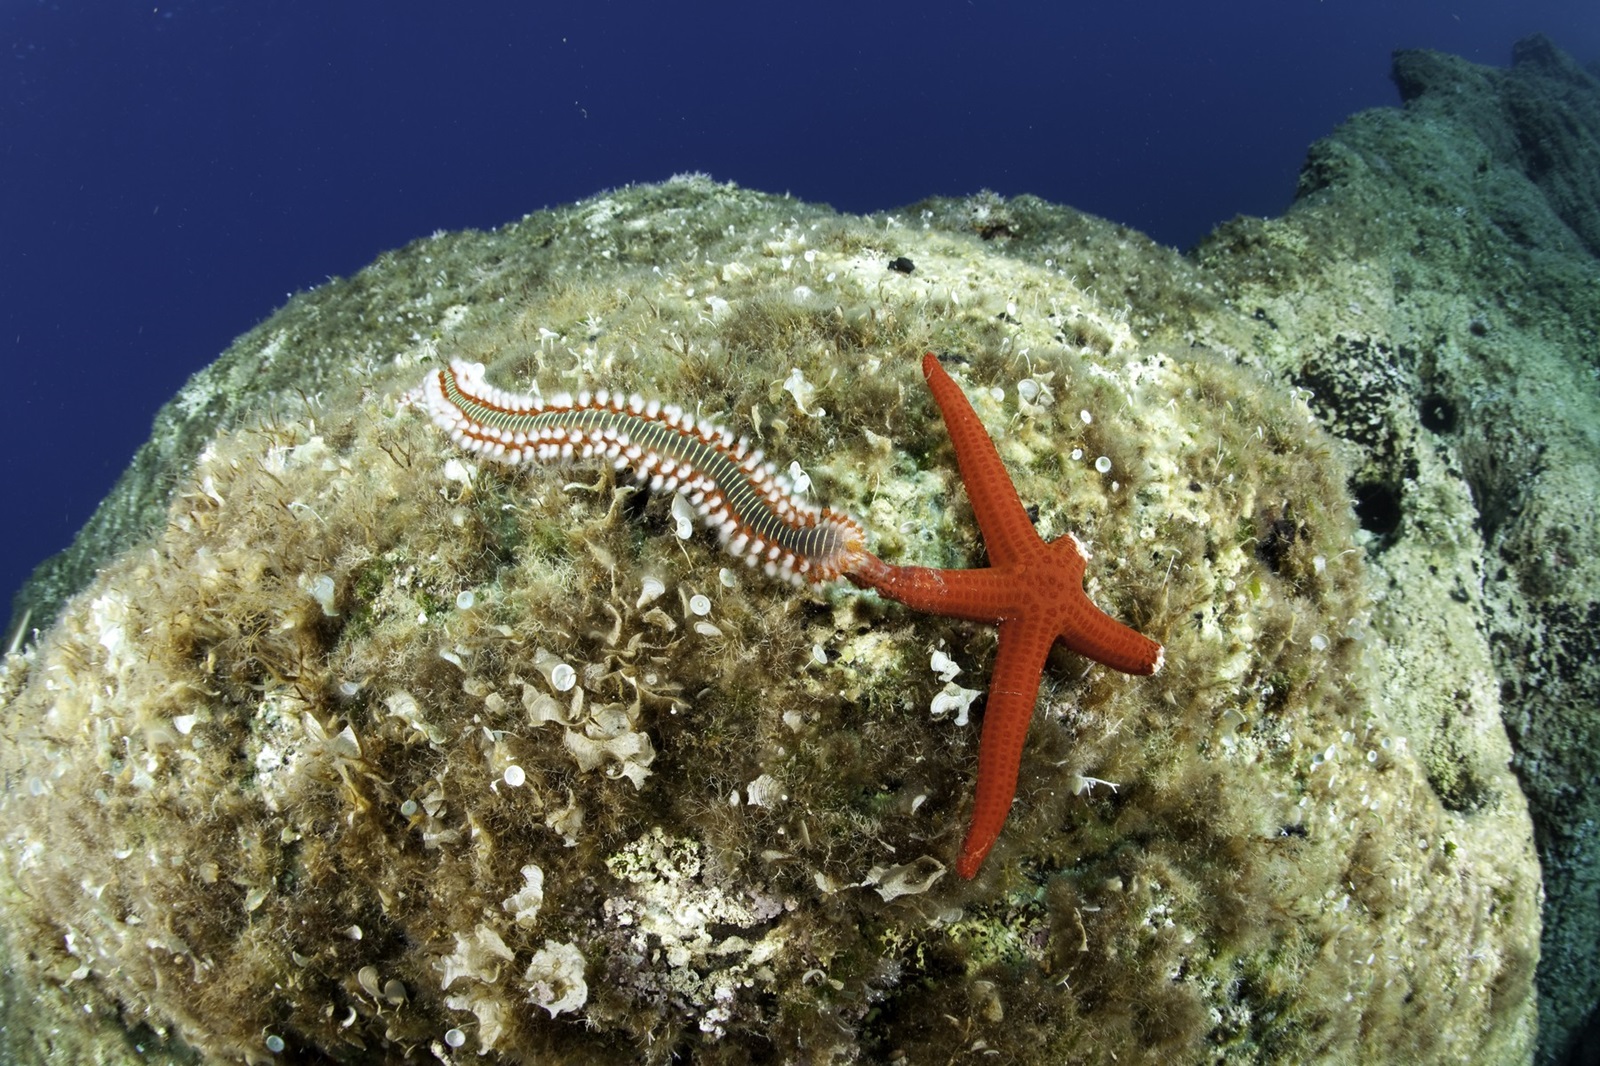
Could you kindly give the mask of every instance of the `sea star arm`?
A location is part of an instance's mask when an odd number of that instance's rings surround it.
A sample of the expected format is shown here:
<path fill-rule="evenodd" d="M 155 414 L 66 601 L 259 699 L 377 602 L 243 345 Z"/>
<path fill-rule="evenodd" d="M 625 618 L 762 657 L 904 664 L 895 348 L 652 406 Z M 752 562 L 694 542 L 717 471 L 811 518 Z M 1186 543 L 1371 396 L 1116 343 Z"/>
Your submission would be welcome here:
<path fill-rule="evenodd" d="M 1066 639 L 1069 630 L 1063 630 L 1063 644 L 1079 654 L 1124 673 L 1135 675 L 1152 675 L 1158 673 L 1164 664 L 1163 646 L 1104 614 L 1085 597 L 1082 621 L 1071 623 L 1070 639 Z"/>
<path fill-rule="evenodd" d="M 971 880 L 994 845 L 1007 819 L 1015 793 L 1023 747 L 1033 713 L 1042 671 L 1055 634 L 1035 620 L 1019 619 L 999 625 L 999 645 L 984 713 L 984 723 L 980 741 L 977 786 L 971 821 L 955 868 L 960 877 Z"/>
<path fill-rule="evenodd" d="M 1017 560 L 1039 539 L 992 441 L 962 390 L 943 368 L 936 356 L 930 352 L 922 359 L 922 370 L 945 423 L 955 451 L 960 474 L 977 521 L 992 566 L 1002 566 Z"/>
<path fill-rule="evenodd" d="M 1011 616 L 1015 597 L 1011 595 L 1005 575 L 992 569 L 945 569 L 887 564 L 875 556 L 866 554 L 846 576 L 859 587 L 873 589 L 883 596 L 925 613 L 993 624 Z"/>

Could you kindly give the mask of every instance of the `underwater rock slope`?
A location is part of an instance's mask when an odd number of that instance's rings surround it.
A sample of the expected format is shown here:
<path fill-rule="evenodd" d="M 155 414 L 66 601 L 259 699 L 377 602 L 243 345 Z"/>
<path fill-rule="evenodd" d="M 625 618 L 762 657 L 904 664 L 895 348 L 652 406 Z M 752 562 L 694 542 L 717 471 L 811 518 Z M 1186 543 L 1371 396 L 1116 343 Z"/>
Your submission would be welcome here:
<path fill-rule="evenodd" d="M 232 1061 L 447 1059 L 502 1061 L 876 1061 L 997 1052 L 1019 1061 L 1527 1061 L 1534 1052 L 1541 895 L 1533 832 L 1499 716 L 1546 681 L 1511 672 L 1507 657 L 1570 589 L 1554 576 L 1513 627 L 1509 592 L 1537 505 L 1583 473 L 1500 466 L 1481 408 L 1510 417 L 1473 376 L 1511 342 L 1546 345 L 1549 366 L 1582 335 L 1526 315 L 1483 294 L 1453 203 L 1434 207 L 1377 161 L 1418 115 L 1425 92 L 1404 111 L 1363 114 L 1314 151 L 1300 203 L 1283 221 L 1230 223 L 1188 261 L 1128 231 L 1040 201 L 982 196 L 858 219 L 692 177 L 619 191 L 485 233 L 435 235 L 289 304 L 229 351 L 226 374 L 272 368 L 248 400 L 213 371 L 176 399 L 173 414 L 227 410 L 178 477 L 156 531 L 111 559 L 35 645 L 4 662 L 0 917 L 10 958 L 6 1057 L 130 1054 Z M 1090 590 L 1103 608 L 1167 645 L 1163 673 L 1133 680 L 1060 652 L 1047 667 L 1010 823 L 973 883 L 948 874 L 971 801 L 978 703 L 995 651 L 993 629 L 912 613 L 846 587 L 797 591 L 685 532 L 681 505 L 594 464 L 508 471 L 458 451 L 403 399 L 429 369 L 460 356 L 513 391 L 609 388 L 661 397 L 751 437 L 817 500 L 857 516 L 886 560 L 982 566 L 981 542 L 915 362 L 928 349 L 945 353 L 1046 537 L 1075 533 L 1091 547 Z M 1579 268 L 1575 239 L 1516 261 Z M 1462 253 L 1460 260 L 1397 250 L 1391 231 Z M 1516 186 L 1516 167 L 1489 157 L 1495 188 Z M 1551 456 L 1559 419 L 1529 425 Z M 1489 511 L 1490 487 L 1528 496 Z M 1374 202 L 1362 179 L 1393 184 Z"/>
<path fill-rule="evenodd" d="M 1374 594 L 1400 609 L 1396 623 L 1487 636 L 1489 674 L 1466 673 L 1453 636 L 1415 666 L 1434 675 L 1436 692 L 1402 727 L 1420 748 L 1434 788 L 1453 810 L 1471 811 L 1496 794 L 1466 751 L 1468 735 L 1502 720 L 1513 741 L 1515 770 L 1534 814 L 1547 897 L 1539 984 L 1542 1057 L 1561 1055 L 1600 999 L 1600 791 L 1594 786 L 1600 739 L 1600 288 L 1600 82 L 1542 37 L 1518 42 L 1510 69 L 1493 70 L 1435 53 L 1399 52 L 1394 69 L 1406 108 L 1361 113 L 1311 150 L 1295 207 L 1282 221 L 1225 225 L 1200 251 L 1200 262 L 1221 272 L 1242 309 L 1253 308 L 1290 340 L 1272 362 L 1317 394 L 1311 402 L 1340 437 L 1359 445 L 1355 483 L 1364 526 L 1378 535 Z"/>

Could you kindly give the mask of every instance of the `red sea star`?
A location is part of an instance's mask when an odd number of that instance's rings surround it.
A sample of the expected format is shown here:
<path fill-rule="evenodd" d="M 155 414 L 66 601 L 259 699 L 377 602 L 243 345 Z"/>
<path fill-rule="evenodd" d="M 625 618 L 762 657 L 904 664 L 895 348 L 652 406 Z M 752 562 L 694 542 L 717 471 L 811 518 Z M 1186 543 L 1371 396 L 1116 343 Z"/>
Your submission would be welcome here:
<path fill-rule="evenodd" d="M 1072 534 L 1047 543 L 1036 533 L 992 442 L 966 398 L 932 353 L 925 354 L 921 367 L 951 436 L 961 474 L 990 558 L 989 568 L 954 570 L 887 564 L 867 553 L 846 572 L 851 581 L 923 612 L 999 625 L 999 643 L 980 741 L 978 781 L 972 819 L 955 868 L 960 877 L 972 879 L 999 836 L 1014 797 L 1022 751 L 1047 655 L 1055 641 L 1095 661 L 1130 674 L 1154 674 L 1163 666 L 1163 646 L 1108 617 L 1091 602 L 1083 589 L 1087 552 Z"/>

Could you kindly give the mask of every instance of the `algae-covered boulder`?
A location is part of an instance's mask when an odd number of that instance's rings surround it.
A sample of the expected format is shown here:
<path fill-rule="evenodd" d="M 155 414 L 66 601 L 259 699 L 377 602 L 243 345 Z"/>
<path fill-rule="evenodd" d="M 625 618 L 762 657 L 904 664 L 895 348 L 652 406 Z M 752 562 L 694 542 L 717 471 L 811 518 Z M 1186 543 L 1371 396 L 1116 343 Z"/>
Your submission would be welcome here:
<path fill-rule="evenodd" d="M 1471 813 L 1447 807 L 1392 721 L 1365 576 L 1341 455 L 1299 393 L 1226 353 L 1143 335 L 1069 263 L 996 253 L 950 208 L 856 220 L 691 178 L 623 191 L 486 234 L 434 238 L 373 267 L 363 286 L 409 334 L 213 438 L 193 465 L 153 539 L 113 561 L 6 677 L 5 922 L 13 954 L 35 979 L 220 1060 L 488 1053 L 507 1061 L 725 1058 L 880 1059 L 957 1048 L 1036 1061 L 1154 1058 L 1526 1054 L 1539 894 L 1527 822 L 1511 782 Z M 828 503 L 862 519 L 880 556 L 947 566 L 980 565 L 981 542 L 915 362 L 926 348 L 946 353 L 1047 537 L 1074 532 L 1092 547 L 1091 591 L 1112 612 L 1167 643 L 1167 669 L 1132 680 L 1062 654 L 1048 666 L 1015 808 L 998 849 L 972 884 L 946 874 L 969 808 L 976 734 L 965 707 L 985 687 L 994 631 L 909 612 L 848 588 L 795 590 L 682 533 L 673 494 L 638 492 L 607 468 L 554 466 L 507 472 L 460 452 L 404 399 L 446 357 L 483 361 L 501 386 L 640 391 L 747 433 Z M 1214 299 L 1203 278 L 1144 240 L 1092 222 L 1079 257 L 1103 247 L 1147 262 L 1150 305 Z M 256 340 L 287 360 L 298 347 L 294 309 Z"/>
<path fill-rule="evenodd" d="M 1541 891 L 1533 831 L 1499 716 L 1544 700 L 1491 636 L 1547 634 L 1576 587 L 1519 553 L 1582 470 L 1525 460 L 1576 439 L 1568 416 L 1536 423 L 1519 388 L 1576 373 L 1561 359 L 1595 322 L 1595 292 L 1567 291 L 1568 319 L 1552 325 L 1536 285 L 1496 305 L 1493 252 L 1527 277 L 1583 277 L 1583 244 L 1521 246 L 1399 164 L 1454 152 L 1532 228 L 1559 232 L 1572 183 L 1544 186 L 1425 107 L 1439 75 L 1402 56 L 1408 110 L 1361 115 L 1313 152 L 1300 203 L 1284 220 L 1230 223 L 1189 260 L 1118 227 L 1034 200 L 982 196 L 861 219 L 692 177 L 622 190 L 485 233 L 434 236 L 285 306 L 182 394 L 167 417 L 195 446 L 162 445 L 173 489 L 136 488 L 108 514 L 161 504 L 162 521 L 104 565 L 38 640 L 0 667 L 6 1057 L 249 1061 L 928 1061 L 1527 1061 L 1534 1053 Z M 639 392 L 746 435 L 814 500 L 856 516 L 885 560 L 981 567 L 984 548 L 916 359 L 938 351 L 986 425 L 1041 535 L 1086 541 L 1091 595 L 1106 611 L 1167 645 L 1161 674 L 1130 679 L 1060 651 L 1047 664 L 1009 824 L 975 881 L 949 873 L 970 809 L 980 711 L 997 640 L 991 627 L 916 614 L 845 585 L 796 589 L 722 552 L 671 491 L 644 491 L 605 464 L 502 468 L 459 450 L 418 411 L 411 390 L 450 358 L 478 361 L 504 390 Z M 1512 68 L 1521 94 L 1561 60 L 1535 57 Z M 1487 382 L 1512 357 L 1539 360 L 1530 376 Z M 1497 610 L 1542 573 L 1544 599 Z M 1499 75 L 1431 59 L 1496 91 Z M 1593 666 L 1561 674 L 1570 700 Z"/>

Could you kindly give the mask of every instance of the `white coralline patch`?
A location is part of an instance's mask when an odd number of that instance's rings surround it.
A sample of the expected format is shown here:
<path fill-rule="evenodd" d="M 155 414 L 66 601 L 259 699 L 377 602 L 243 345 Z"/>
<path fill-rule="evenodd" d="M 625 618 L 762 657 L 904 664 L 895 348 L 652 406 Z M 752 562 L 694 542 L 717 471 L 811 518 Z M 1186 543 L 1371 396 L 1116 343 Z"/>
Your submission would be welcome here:
<path fill-rule="evenodd" d="M 958 726 L 968 725 L 970 707 L 973 701 L 981 694 L 981 690 L 966 689 L 950 681 L 933 698 L 930 705 L 931 716 L 935 719 L 941 719 L 954 712 L 955 716 L 954 723 Z"/>
<path fill-rule="evenodd" d="M 520 890 L 502 901 L 502 908 L 511 913 L 516 924 L 523 926 L 531 926 L 536 920 L 542 905 L 544 897 L 543 889 L 544 875 L 542 869 L 534 864 L 527 864 L 520 869 L 526 883 Z"/>
<path fill-rule="evenodd" d="M 571 691 L 576 683 L 577 677 L 575 669 L 556 655 L 541 647 L 535 649 L 534 666 L 545 678 L 553 690 L 563 693 Z"/>
<path fill-rule="evenodd" d="M 486 924 L 479 924 L 471 934 L 455 934 L 456 950 L 434 963 L 441 974 L 441 989 L 448 989 L 459 979 L 464 978 L 488 984 L 498 981 L 504 963 L 513 960 L 514 956 L 497 932 Z"/>
<path fill-rule="evenodd" d="M 469 1011 L 477 1017 L 478 1022 L 476 1034 L 479 1053 L 486 1053 L 493 1050 L 504 1035 L 507 1021 L 507 1006 L 487 990 L 475 989 L 465 994 L 452 995 L 446 998 L 446 1006 L 453 1010 Z M 446 1043 L 453 1047 L 463 1046 L 466 1041 L 465 1034 L 458 1028 L 451 1028 L 445 1035 Z"/>
<path fill-rule="evenodd" d="M 560 703 L 547 693 L 541 691 L 531 684 L 522 681 L 522 703 L 529 717 L 530 723 L 536 726 L 549 722 L 567 724 L 573 719 Z"/>
<path fill-rule="evenodd" d="M 404 690 L 399 690 L 385 697 L 383 701 L 390 715 L 400 719 L 405 725 L 437 747 L 444 737 L 442 729 L 437 725 L 432 725 L 427 721 L 423 711 L 412 694 Z"/>
<path fill-rule="evenodd" d="M 661 578 L 653 574 L 647 574 L 641 579 L 640 594 L 635 604 L 636 609 L 641 609 L 658 599 L 664 594 L 666 586 Z"/>
<path fill-rule="evenodd" d="M 547 1010 L 551 1017 L 581 1008 L 587 1001 L 587 985 L 584 977 L 585 959 L 574 944 L 547 940 L 534 956 L 522 978 L 528 988 L 528 1000 Z"/>
<path fill-rule="evenodd" d="M 1053 405 L 1055 398 L 1050 382 L 1054 375 L 1054 371 L 1041 371 L 1032 376 L 1021 379 L 1017 385 L 1018 407 L 1023 416 L 1036 417 L 1042 415 Z"/>
<path fill-rule="evenodd" d="M 780 783 L 770 775 L 764 773 L 749 783 L 746 789 L 746 795 L 749 806 L 773 808 L 785 799 Z"/>
<path fill-rule="evenodd" d="M 681 540 L 687 540 L 692 537 L 697 513 L 695 508 L 682 493 L 676 493 L 673 497 L 670 509 L 675 523 L 675 536 Z"/>
<path fill-rule="evenodd" d="M 307 715 L 303 704 L 293 697 L 280 693 L 268 693 L 256 710 L 253 733 L 247 746 L 247 756 L 253 763 L 262 803 L 270 811 L 275 813 L 288 803 L 308 750 L 327 742 L 327 734 L 318 727 L 321 737 L 307 735 L 305 723 Z"/>
<path fill-rule="evenodd" d="M 802 371 L 798 368 L 791 368 L 790 374 L 782 384 L 783 390 L 789 392 L 793 398 L 799 413 L 814 417 L 821 417 L 826 413 L 820 408 L 812 409 L 811 405 L 815 399 L 816 387 L 807 381 Z"/>
<path fill-rule="evenodd" d="M 440 317 L 438 325 L 441 332 L 450 332 L 457 328 L 466 318 L 470 310 L 469 306 L 462 304 L 455 304 L 446 308 Z"/>
<path fill-rule="evenodd" d="M 606 860 L 612 874 L 629 885 L 625 893 L 606 900 L 603 909 L 608 925 L 624 938 L 623 950 L 655 961 L 655 965 L 639 969 L 631 979 L 644 994 L 674 996 L 700 1010 L 699 1029 L 715 1037 L 725 1036 L 727 1023 L 738 1013 L 740 997 L 749 989 L 769 990 L 774 976 L 768 964 L 788 944 L 785 925 L 766 928 L 785 911 L 784 901 L 722 883 L 704 870 L 701 845 L 687 838 L 671 839 L 658 827 Z"/>
<path fill-rule="evenodd" d="M 574 669 L 570 664 L 558 663 L 552 667 L 549 678 L 551 686 L 557 690 L 563 692 L 571 690 L 576 681 L 576 674 Z"/>
<path fill-rule="evenodd" d="M 912 862 L 888 867 L 873 867 L 860 887 L 873 887 L 887 903 L 901 896 L 920 894 L 927 891 L 947 872 L 946 867 L 932 856 L 924 856 Z"/>
<path fill-rule="evenodd" d="M 105 673 L 114 675 L 121 672 L 123 665 L 123 656 L 127 640 L 126 620 L 128 603 L 126 597 L 114 590 L 108 590 L 105 594 L 94 599 L 89 610 L 97 642 L 106 650 Z"/>
<path fill-rule="evenodd" d="M 637 788 L 641 788 L 652 772 L 648 769 L 655 757 L 653 744 L 648 734 L 635 729 L 638 708 L 614 704 L 595 704 L 590 707 L 588 720 L 581 730 L 567 729 L 564 738 L 564 746 L 577 762 L 580 770 L 587 772 L 601 767 L 609 777 L 627 777 Z"/>
<path fill-rule="evenodd" d="M 562 836 L 564 846 L 571 848 L 577 845 L 577 838 L 583 827 L 585 810 L 570 791 L 566 805 L 547 814 L 544 820 L 546 826 Z"/>
<path fill-rule="evenodd" d="M 809 475 L 797 460 L 790 462 L 788 473 L 791 490 L 798 495 L 805 495 L 809 490 L 812 483 Z"/>

